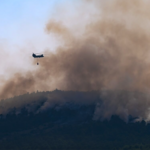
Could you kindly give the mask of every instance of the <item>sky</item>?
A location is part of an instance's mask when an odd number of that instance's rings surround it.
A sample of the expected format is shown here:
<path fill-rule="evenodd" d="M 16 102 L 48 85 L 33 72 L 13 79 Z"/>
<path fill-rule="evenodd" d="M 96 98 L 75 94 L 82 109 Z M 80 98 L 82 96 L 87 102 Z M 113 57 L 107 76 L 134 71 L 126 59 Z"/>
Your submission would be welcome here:
<path fill-rule="evenodd" d="M 62 9 L 62 5 L 70 5 L 73 7 L 74 0 L 73 1 L 65 0 L 24 0 L 26 1 L 18 0 L 8 0 L 6 1 L 0 0 L 0 49 L 1 53 L 0 58 L 0 75 L 9 75 L 10 72 L 16 72 L 20 69 L 26 71 L 30 69 L 34 69 L 35 66 L 31 66 L 32 56 L 31 58 L 32 53 L 42 53 L 46 50 L 55 51 L 58 44 L 57 40 L 52 36 L 48 35 L 45 31 L 45 27 L 49 20 L 54 19 L 61 19 L 62 11 L 66 11 Z M 3 58 L 7 56 L 7 60 Z"/>
<path fill-rule="evenodd" d="M 8 0 L 6 1 L 0 0 L 0 44 L 4 44 L 7 43 L 7 45 L 14 45 L 7 51 L 12 52 L 16 51 L 14 46 L 19 47 L 17 46 L 23 47 L 21 46 L 29 44 L 36 47 L 37 51 L 39 51 L 45 44 L 45 48 L 50 46 L 49 45 L 49 37 L 45 32 L 45 27 L 48 21 L 53 18 L 58 20 L 63 18 L 63 19 L 65 23 L 66 21 L 69 26 L 69 21 L 71 25 L 73 20 L 75 25 L 75 19 L 81 20 L 76 17 L 78 17 L 79 5 L 82 7 L 81 3 L 83 3 L 81 1 L 77 0 L 27 0 L 24 1 L 20 0 Z M 82 17 L 82 19 L 86 19 L 89 17 Z M 55 44 L 52 44 L 53 42 L 51 44 L 52 49 Z M 62 7 L 65 6 L 64 8 Z"/>
<path fill-rule="evenodd" d="M 26 1 L 18 0 L 8 0 L 6 1 L 0 0 L 0 49 L 1 53 L 0 58 L 0 76 L 4 74 L 5 76 L 13 72 L 18 72 L 19 69 L 25 71 L 34 69 L 36 67 L 31 65 L 32 59 L 32 53 L 42 53 L 46 50 L 50 51 L 55 52 L 60 43 L 53 35 L 46 33 L 46 26 L 49 20 L 55 20 L 59 21 L 64 24 L 71 29 L 76 33 L 81 33 L 83 30 L 84 24 L 90 17 L 88 12 L 95 12 L 91 5 L 85 7 L 85 2 L 78 0 L 24 0 Z M 82 19 L 80 18 L 82 14 Z M 7 59 L 4 58 L 7 56 Z"/>
<path fill-rule="evenodd" d="M 24 1 L 20 0 L 9 0 L 5 1 L 1 0 L 0 3 L 0 23 L 1 21 L 0 30 L 0 35 L 1 43 L 6 42 L 18 46 L 23 46 L 21 45 L 26 43 L 24 42 L 30 42 L 34 41 L 34 37 L 43 36 L 44 32 L 44 28 L 47 21 L 52 17 L 55 7 L 58 3 L 62 3 L 62 1 L 60 0 L 41 0 L 28 0 Z M 10 52 L 15 49 L 10 48 L 12 49 L 11 50 L 7 50 Z"/>

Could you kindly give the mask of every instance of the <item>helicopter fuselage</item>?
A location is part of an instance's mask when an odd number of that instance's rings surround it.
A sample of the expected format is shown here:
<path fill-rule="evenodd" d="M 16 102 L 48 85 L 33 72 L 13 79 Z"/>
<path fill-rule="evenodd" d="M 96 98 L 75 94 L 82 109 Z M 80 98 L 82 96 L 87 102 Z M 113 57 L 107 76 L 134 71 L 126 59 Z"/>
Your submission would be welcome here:
<path fill-rule="evenodd" d="M 43 54 L 39 55 L 37 55 L 33 53 L 32 56 L 35 58 L 40 58 L 45 56 Z"/>

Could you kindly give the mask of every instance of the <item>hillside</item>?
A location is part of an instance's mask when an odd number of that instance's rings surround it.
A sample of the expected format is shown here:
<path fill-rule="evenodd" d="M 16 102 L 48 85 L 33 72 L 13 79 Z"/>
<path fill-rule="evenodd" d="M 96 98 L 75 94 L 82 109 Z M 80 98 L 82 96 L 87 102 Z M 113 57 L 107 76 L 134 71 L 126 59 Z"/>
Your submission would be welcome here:
<path fill-rule="evenodd" d="M 108 149 L 112 150 L 121 149 L 150 149 L 150 124 L 148 124 L 144 121 L 139 122 L 135 122 L 133 116 L 128 116 L 129 118 L 128 122 L 126 122 L 116 115 L 112 115 L 110 119 L 94 119 L 95 110 L 97 103 L 102 101 L 99 92 L 95 91 L 89 92 L 77 92 L 69 91 L 67 92 L 56 90 L 52 92 L 39 92 L 35 93 L 27 94 L 4 100 L 0 101 L 0 108 L 1 112 L 0 119 L 0 149 L 15 149 L 30 150 L 49 149 L 60 149 L 75 150 L 82 149 L 80 150 Z"/>

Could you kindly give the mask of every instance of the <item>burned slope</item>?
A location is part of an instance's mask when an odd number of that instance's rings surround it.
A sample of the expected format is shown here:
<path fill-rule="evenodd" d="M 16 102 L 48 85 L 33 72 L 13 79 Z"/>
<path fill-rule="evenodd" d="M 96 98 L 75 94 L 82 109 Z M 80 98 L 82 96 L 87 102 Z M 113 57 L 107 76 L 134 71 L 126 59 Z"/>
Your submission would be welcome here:
<path fill-rule="evenodd" d="M 150 139 L 150 125 L 143 121 L 139 122 L 135 122 L 135 118 L 128 116 L 128 123 L 122 120 L 119 116 L 113 115 L 109 119 L 97 119 L 97 121 L 94 117 L 96 111 L 95 110 L 97 107 L 97 102 L 99 105 L 103 105 L 101 95 L 97 92 L 75 92 L 71 91 L 67 92 L 56 90 L 52 92 L 40 92 L 28 94 L 1 101 L 1 107 L 5 106 L 7 101 L 7 110 L 1 113 L 0 122 L 0 148 L 3 149 L 70 149 L 120 149 L 125 147 L 129 149 L 139 148 L 143 148 L 145 149 L 150 147 L 149 143 Z M 9 107 L 12 101 L 15 107 Z M 19 104 L 19 100 L 20 101 L 24 102 Z M 14 104 L 15 100 L 18 103 Z"/>

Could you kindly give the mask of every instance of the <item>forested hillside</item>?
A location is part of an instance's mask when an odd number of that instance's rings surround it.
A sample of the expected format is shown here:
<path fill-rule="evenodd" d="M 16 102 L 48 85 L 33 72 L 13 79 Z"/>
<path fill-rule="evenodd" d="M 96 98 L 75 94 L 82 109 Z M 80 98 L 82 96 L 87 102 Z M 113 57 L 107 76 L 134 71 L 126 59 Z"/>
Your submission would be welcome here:
<path fill-rule="evenodd" d="M 3 150 L 9 149 L 20 150 L 20 149 L 25 150 L 41 150 L 46 149 L 51 150 L 58 150 L 62 149 L 69 150 L 88 150 L 92 150 L 96 149 L 101 150 L 109 149 L 114 150 L 120 149 L 129 150 L 150 149 L 150 125 L 144 121 L 139 122 L 135 122 L 135 118 L 129 116 L 128 122 L 123 121 L 119 116 L 112 115 L 110 119 L 94 119 L 94 115 L 95 111 L 96 103 L 101 101 L 99 93 L 95 91 L 91 92 L 65 92 L 56 90 L 52 92 L 39 92 L 35 93 L 27 94 L 1 101 L 0 104 L 1 111 L 0 122 L 0 149 Z M 46 100 L 51 97 L 51 100 Z"/>

